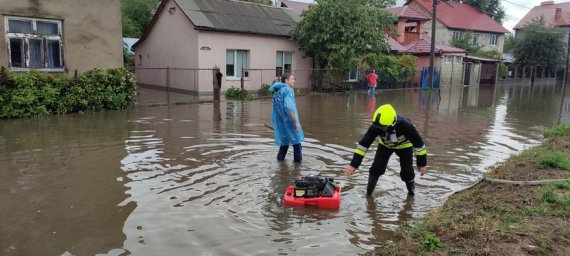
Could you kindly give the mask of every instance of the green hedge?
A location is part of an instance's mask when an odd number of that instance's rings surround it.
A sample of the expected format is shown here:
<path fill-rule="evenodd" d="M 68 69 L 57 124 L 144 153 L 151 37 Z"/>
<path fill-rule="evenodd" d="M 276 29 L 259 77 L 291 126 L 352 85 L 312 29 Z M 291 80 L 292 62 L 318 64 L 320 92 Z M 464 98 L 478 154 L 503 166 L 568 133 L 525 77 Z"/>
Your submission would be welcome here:
<path fill-rule="evenodd" d="M 38 117 L 86 111 L 98 111 L 123 109 L 134 102 L 136 94 L 136 80 L 133 74 L 122 68 L 104 70 L 96 69 L 84 73 L 75 78 L 68 78 L 60 74 L 53 74 L 35 71 L 25 72 L 11 72 L 5 69 L 0 72 L 0 118 Z"/>

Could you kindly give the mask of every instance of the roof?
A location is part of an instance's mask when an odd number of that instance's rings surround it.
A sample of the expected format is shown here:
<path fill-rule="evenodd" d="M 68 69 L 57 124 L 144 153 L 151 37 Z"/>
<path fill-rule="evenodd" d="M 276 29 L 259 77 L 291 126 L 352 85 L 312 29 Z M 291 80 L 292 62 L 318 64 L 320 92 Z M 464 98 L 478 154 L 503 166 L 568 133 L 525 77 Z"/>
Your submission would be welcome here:
<path fill-rule="evenodd" d="M 498 62 L 502 60 L 500 60 L 489 58 L 478 57 L 476 56 L 469 55 L 465 56 L 466 58 L 467 59 L 475 60 L 479 61 L 488 62 Z"/>
<path fill-rule="evenodd" d="M 392 51 L 401 52 L 405 52 L 406 50 L 406 48 L 399 43 L 397 41 L 390 37 L 388 37 L 388 43 L 390 46 Z"/>
<path fill-rule="evenodd" d="M 301 13 L 306 10 L 308 9 L 311 4 L 287 0 L 282 0 L 281 5 L 281 7 L 286 7 L 291 9 L 297 12 L 297 13 Z"/>
<path fill-rule="evenodd" d="M 175 2 L 194 25 L 196 30 L 216 31 L 225 32 L 243 33 L 284 37 L 290 37 L 289 33 L 292 29 L 300 20 L 300 15 L 291 9 L 253 3 L 229 0 L 170 0 Z M 141 42 L 145 40 L 157 19 L 165 7 L 168 0 L 163 0 L 150 23 L 146 28 L 140 40 L 132 46 L 135 47 Z"/>
<path fill-rule="evenodd" d="M 425 39 L 419 39 L 405 43 L 403 46 L 406 49 L 404 53 L 417 54 L 429 54 L 431 50 L 431 45 L 430 38 Z M 435 43 L 435 53 L 465 53 L 467 52 L 463 49 L 439 43 Z"/>
<path fill-rule="evenodd" d="M 205 30 L 250 33 L 265 35 L 284 36 L 289 37 L 289 32 L 300 19 L 299 15 L 290 9 L 282 8 L 259 4 L 238 1 L 218 0 L 174 0 L 180 7 L 196 27 L 199 30 Z"/>
<path fill-rule="evenodd" d="M 485 14 L 466 4 L 453 2 L 442 2 L 440 1 L 437 7 L 437 19 L 449 28 L 486 32 L 503 33 L 508 33 L 509 31 L 500 24 Z M 432 12 L 433 0 L 408 0 L 406 5 L 413 1 L 421 6 L 431 14 Z"/>
<path fill-rule="evenodd" d="M 534 19 L 537 19 L 543 16 L 546 25 L 553 26 L 570 26 L 570 3 L 565 3 L 553 4 L 553 2 L 543 2 L 541 5 L 533 7 L 515 26 L 514 29 L 522 29 L 530 22 Z M 558 20 L 555 17 L 557 7 L 561 9 L 561 15 Z"/>
<path fill-rule="evenodd" d="M 410 6 L 403 6 L 399 7 L 387 8 L 386 10 L 392 14 L 399 18 L 405 18 L 415 20 L 428 20 L 432 19 L 428 17 L 414 9 Z"/>

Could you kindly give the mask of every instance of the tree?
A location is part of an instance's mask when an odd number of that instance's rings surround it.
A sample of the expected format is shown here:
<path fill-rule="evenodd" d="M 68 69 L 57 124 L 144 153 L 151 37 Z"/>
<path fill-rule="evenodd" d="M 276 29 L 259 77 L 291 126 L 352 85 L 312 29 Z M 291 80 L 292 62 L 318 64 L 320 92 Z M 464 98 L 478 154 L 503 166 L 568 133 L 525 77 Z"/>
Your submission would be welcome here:
<path fill-rule="evenodd" d="M 302 19 L 291 32 L 293 40 L 297 42 L 307 56 L 312 57 L 318 67 L 324 69 L 331 66 L 343 73 L 356 66 L 366 56 L 370 54 L 380 55 L 389 52 L 390 48 L 388 44 L 386 31 L 392 28 L 396 18 L 383 9 L 395 2 L 391 0 L 318 0 L 317 4 L 302 13 Z"/>
<path fill-rule="evenodd" d="M 482 12 L 485 13 L 499 23 L 501 23 L 505 16 L 505 11 L 501 4 L 500 0 L 451 0 L 455 2 L 463 3 L 469 5 Z"/>
<path fill-rule="evenodd" d="M 122 23 L 123 33 L 123 37 L 128 37 L 139 38 L 146 27 L 151 21 L 156 10 L 160 3 L 160 0 L 121 0 Z"/>
<path fill-rule="evenodd" d="M 524 32 L 524 37 L 517 40 L 514 46 L 513 54 L 517 64 L 532 66 L 542 66 L 554 70 L 563 66 L 567 57 L 566 54 L 566 46 L 564 40 L 565 33 L 560 28 L 550 27 L 546 26 L 544 21 L 542 18 L 531 21 L 523 30 Z M 533 71 L 531 74 L 531 85 L 534 81 L 535 75 Z"/>
<path fill-rule="evenodd" d="M 503 52 L 507 52 L 513 49 L 515 45 L 516 41 L 516 39 L 513 34 L 510 33 L 506 35 L 505 40 L 504 46 L 503 48 Z"/>

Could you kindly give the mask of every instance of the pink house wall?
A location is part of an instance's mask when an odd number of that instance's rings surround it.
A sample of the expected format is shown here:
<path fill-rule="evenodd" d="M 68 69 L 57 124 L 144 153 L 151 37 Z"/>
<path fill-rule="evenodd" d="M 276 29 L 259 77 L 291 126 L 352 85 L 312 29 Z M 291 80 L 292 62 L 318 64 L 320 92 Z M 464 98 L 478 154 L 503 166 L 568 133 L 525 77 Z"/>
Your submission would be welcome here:
<path fill-rule="evenodd" d="M 419 85 L 421 77 L 421 72 L 424 66 L 429 68 L 430 62 L 430 56 L 428 55 L 418 55 L 416 61 L 418 69 L 416 73 L 416 76 L 413 82 Z M 434 57 L 434 67 L 437 67 L 439 71 L 440 70 L 441 64 L 441 55 L 436 54 Z"/>
<path fill-rule="evenodd" d="M 248 69 L 267 69 L 263 71 L 249 70 L 249 77 L 244 79 L 244 86 L 246 90 L 257 91 L 263 83 L 270 83 L 275 80 L 276 52 L 281 51 L 293 52 L 293 61 L 292 66 L 297 80 L 296 87 L 301 88 L 309 88 L 312 63 L 310 58 L 304 59 L 297 44 L 287 38 L 235 33 L 200 31 L 195 29 L 194 25 L 176 3 L 172 0 L 167 0 L 165 6 L 156 18 L 155 22 L 146 38 L 135 49 L 135 62 L 137 82 L 141 84 L 160 86 L 208 94 L 213 93 L 213 74 L 212 70 L 215 66 L 219 67 L 224 75 L 222 82 L 222 92 L 233 86 L 240 88 L 240 81 L 226 78 L 226 49 L 248 50 Z M 170 68 L 167 75 L 166 67 Z"/>
<path fill-rule="evenodd" d="M 137 81 L 142 84 L 164 86 L 168 85 L 172 88 L 186 89 L 189 90 L 191 85 L 190 81 L 194 81 L 193 72 L 185 72 L 174 70 L 170 70 L 170 75 L 167 80 L 167 74 L 166 67 L 175 68 L 196 68 L 198 65 L 198 43 L 198 33 L 194 28 L 190 21 L 184 13 L 174 1 L 168 0 L 165 7 L 159 15 L 146 39 L 135 48 L 135 62 Z M 146 69 L 148 68 L 161 68 L 159 69 Z"/>
<path fill-rule="evenodd" d="M 224 75 L 222 83 L 222 91 L 226 90 L 232 86 L 240 88 L 240 80 L 233 79 L 226 77 L 226 50 L 231 49 L 248 51 L 248 64 L 247 68 L 255 70 L 249 70 L 249 76 L 244 79 L 244 88 L 247 90 L 259 90 L 262 83 L 270 84 L 276 78 L 274 70 L 264 70 L 262 71 L 254 69 L 276 69 L 276 52 L 280 51 L 293 52 L 293 58 L 292 68 L 296 79 L 296 88 L 310 88 L 310 71 L 312 68 L 312 63 L 310 58 L 302 58 L 302 55 L 297 44 L 287 38 L 230 33 L 199 31 L 199 47 L 208 46 L 211 50 L 207 51 L 199 51 L 199 62 L 201 68 L 212 68 L 216 66 L 220 67 L 221 71 Z M 200 76 L 200 92 L 212 91 L 211 78 L 206 76 Z"/>

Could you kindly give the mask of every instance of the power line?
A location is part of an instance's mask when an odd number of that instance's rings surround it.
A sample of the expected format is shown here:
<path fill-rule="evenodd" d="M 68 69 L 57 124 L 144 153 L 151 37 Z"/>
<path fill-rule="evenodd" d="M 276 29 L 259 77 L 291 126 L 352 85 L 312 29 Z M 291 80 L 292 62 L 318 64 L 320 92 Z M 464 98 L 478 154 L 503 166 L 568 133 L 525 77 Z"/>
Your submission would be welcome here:
<path fill-rule="evenodd" d="M 532 9 L 532 8 L 525 6 L 512 2 L 508 0 L 501 0 L 503 1 L 511 4 L 517 6 L 528 9 Z"/>

